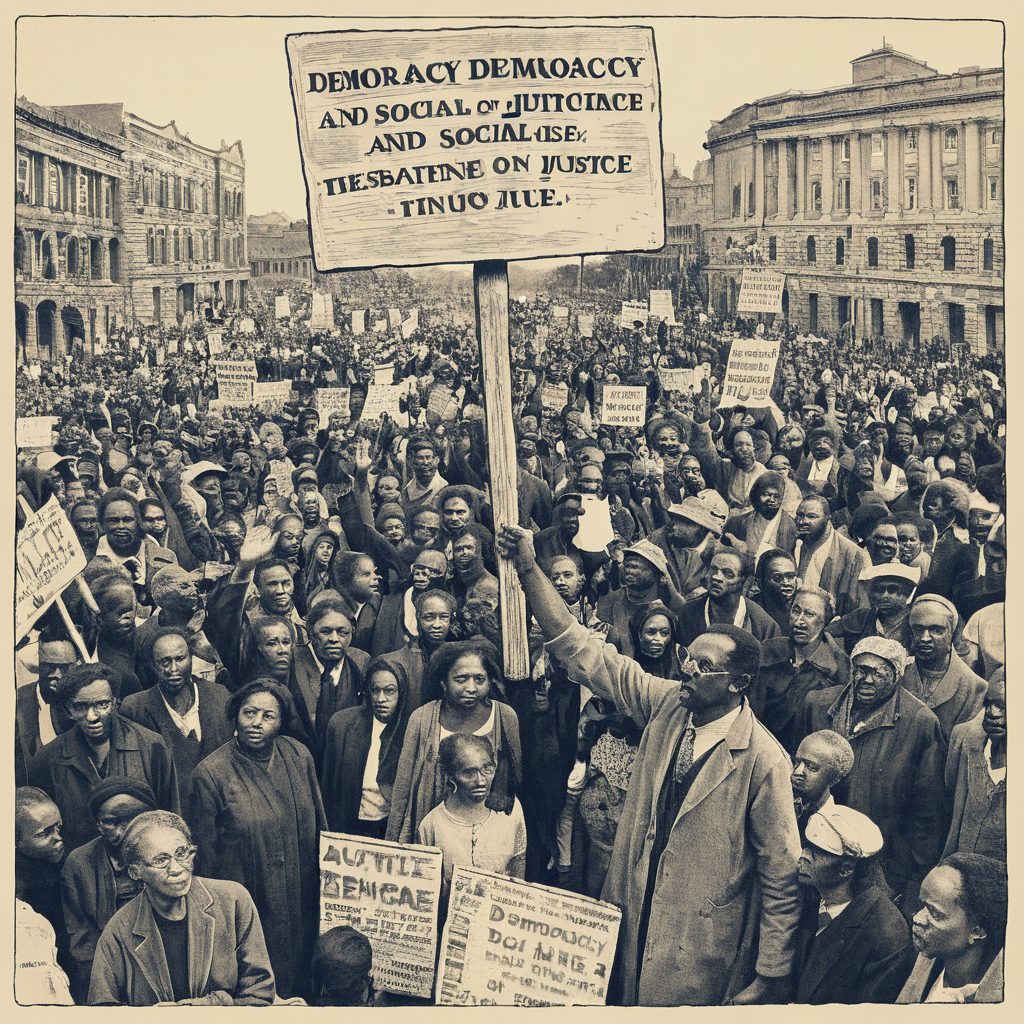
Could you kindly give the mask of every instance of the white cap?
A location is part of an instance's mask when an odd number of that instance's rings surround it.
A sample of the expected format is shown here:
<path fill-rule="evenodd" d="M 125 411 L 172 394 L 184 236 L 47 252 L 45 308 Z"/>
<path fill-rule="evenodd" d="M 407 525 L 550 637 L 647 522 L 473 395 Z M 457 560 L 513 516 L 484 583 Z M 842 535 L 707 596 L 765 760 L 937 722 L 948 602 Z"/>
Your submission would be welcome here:
<path fill-rule="evenodd" d="M 895 577 L 910 581 L 916 587 L 920 581 L 921 569 L 917 566 L 908 566 L 896 561 L 870 566 L 862 571 L 859 579 L 864 582 L 883 577 Z"/>
<path fill-rule="evenodd" d="M 809 817 L 805 830 L 805 835 L 808 842 L 829 853 L 864 858 L 877 854 L 883 848 L 883 837 L 877 825 L 866 815 L 847 806 L 835 805 L 817 812 Z"/>

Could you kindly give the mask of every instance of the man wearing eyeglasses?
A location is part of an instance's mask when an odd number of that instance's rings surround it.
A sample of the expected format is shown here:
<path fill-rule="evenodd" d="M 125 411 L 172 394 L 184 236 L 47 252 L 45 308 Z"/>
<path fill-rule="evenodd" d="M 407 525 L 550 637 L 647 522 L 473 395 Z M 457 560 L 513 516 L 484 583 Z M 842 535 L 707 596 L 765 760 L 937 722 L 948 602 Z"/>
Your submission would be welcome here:
<path fill-rule="evenodd" d="M 275 983 L 258 914 L 247 889 L 235 882 L 194 877 L 193 864 L 196 852 L 188 826 L 179 816 L 163 811 L 148 811 L 133 819 L 121 841 L 121 851 L 131 877 L 142 882 L 144 890 L 111 918 L 97 943 L 89 994 L 90 1005 L 164 1006 L 169 1005 L 268 1005 L 275 1000 Z"/>
<path fill-rule="evenodd" d="M 174 762 L 164 740 L 158 735 L 118 714 L 120 678 L 116 671 L 102 662 L 73 666 L 62 678 L 57 697 L 75 723 L 73 728 L 57 737 L 38 751 L 28 766 L 28 784 L 46 792 L 59 807 L 64 825 L 64 840 L 68 853 L 95 838 L 95 824 L 89 810 L 89 795 L 94 783 L 110 774 L 126 775 L 148 782 L 160 807 L 177 812 L 180 808 L 177 778 Z"/>
<path fill-rule="evenodd" d="M 514 559 L 528 601 L 547 641 L 546 650 L 565 665 L 570 677 L 645 726 L 601 898 L 622 908 L 618 978 L 612 980 L 614 1001 L 627 1005 L 707 1005 L 776 1002 L 787 999 L 800 909 L 797 872 L 800 844 L 790 781 L 791 763 L 785 751 L 754 717 L 744 694 L 757 676 L 760 645 L 752 635 L 732 624 L 716 624 L 680 653 L 682 681 L 655 678 L 577 622 L 558 593 L 537 566 L 530 533 L 505 524 L 497 543 L 502 556 Z"/>

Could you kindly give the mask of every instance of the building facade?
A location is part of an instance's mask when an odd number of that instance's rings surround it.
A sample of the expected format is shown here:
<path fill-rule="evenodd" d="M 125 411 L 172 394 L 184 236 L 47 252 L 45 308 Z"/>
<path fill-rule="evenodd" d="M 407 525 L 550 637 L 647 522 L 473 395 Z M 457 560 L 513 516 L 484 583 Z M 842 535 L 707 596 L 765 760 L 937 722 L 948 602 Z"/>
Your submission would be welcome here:
<path fill-rule="evenodd" d="M 118 136 L 68 115 L 19 98 L 15 108 L 16 179 L 14 240 L 16 345 L 18 361 L 41 358 L 48 361 L 78 352 L 93 352 L 125 317 L 123 239 L 121 208 L 125 142 Z"/>
<path fill-rule="evenodd" d="M 249 216 L 247 224 L 249 262 L 252 278 L 277 276 L 312 281 L 315 273 L 312 259 L 308 223 L 304 220 L 291 222 L 281 213 L 273 212 L 268 214 Z"/>
<path fill-rule="evenodd" d="M 1003 348 L 1003 70 L 973 67 L 942 75 L 921 61 L 886 46 L 853 60 L 853 84 L 812 93 L 789 92 L 743 105 L 710 128 L 706 145 L 713 165 L 714 217 L 702 230 L 708 264 L 704 272 L 711 303 L 720 313 L 735 314 L 744 263 L 758 262 L 786 273 L 782 313 L 800 330 L 816 334 L 848 332 L 854 337 L 925 343 L 936 337 L 983 352 Z"/>

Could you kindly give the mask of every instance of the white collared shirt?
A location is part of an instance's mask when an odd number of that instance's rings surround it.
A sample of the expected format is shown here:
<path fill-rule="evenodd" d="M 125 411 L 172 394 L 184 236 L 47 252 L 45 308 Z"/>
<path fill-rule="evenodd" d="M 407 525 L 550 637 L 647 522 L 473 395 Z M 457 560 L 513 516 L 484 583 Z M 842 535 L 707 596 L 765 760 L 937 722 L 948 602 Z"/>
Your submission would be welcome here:
<path fill-rule="evenodd" d="M 746 604 L 744 598 L 740 596 L 736 614 L 734 618 L 733 625 L 742 629 L 746 618 Z M 705 601 L 704 608 L 705 621 L 709 628 L 711 627 L 709 604 L 710 606 L 710 597 Z"/>
<path fill-rule="evenodd" d="M 1006 766 L 999 768 L 992 767 L 992 740 L 987 739 L 984 749 L 984 753 L 987 769 L 990 777 L 993 783 L 997 784 L 1004 781 L 1006 777 Z"/>
<path fill-rule="evenodd" d="M 718 719 L 701 726 L 695 726 L 693 760 L 696 761 L 726 736 L 739 715 L 743 705 L 741 704 Z"/>
<path fill-rule="evenodd" d="M 52 719 L 49 705 L 45 702 L 42 696 L 40 687 L 37 683 L 36 688 L 37 701 L 39 709 L 38 713 L 39 735 L 41 745 L 45 745 L 55 739 L 57 735 L 52 723 Z"/>
<path fill-rule="evenodd" d="M 145 537 L 141 540 L 138 548 L 134 554 L 126 556 L 117 555 L 110 546 L 107 536 L 102 535 L 97 546 L 96 556 L 106 556 L 120 566 L 129 560 L 134 560 L 139 566 L 139 574 L 138 578 L 133 577 L 134 582 L 143 587 L 146 583 Z"/>
<path fill-rule="evenodd" d="M 199 714 L 199 697 L 197 685 L 192 682 L 194 698 L 191 708 L 182 716 L 168 703 L 162 689 L 160 693 L 170 716 L 175 725 L 184 737 L 188 737 L 190 733 L 194 733 L 197 740 L 201 742 L 202 736 Z"/>
<path fill-rule="evenodd" d="M 341 673 L 345 663 L 345 656 L 330 670 L 331 682 L 335 687 L 339 685 Z M 319 660 L 310 646 L 310 651 L 313 655 L 313 658 L 318 667 L 321 680 L 326 669 L 324 665 Z"/>

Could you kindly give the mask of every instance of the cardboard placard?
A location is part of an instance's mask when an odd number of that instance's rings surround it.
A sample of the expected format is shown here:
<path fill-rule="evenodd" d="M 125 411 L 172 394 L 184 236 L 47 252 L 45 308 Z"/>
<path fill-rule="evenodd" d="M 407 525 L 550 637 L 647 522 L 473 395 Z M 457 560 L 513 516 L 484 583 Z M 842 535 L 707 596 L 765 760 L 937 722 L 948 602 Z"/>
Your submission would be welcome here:
<path fill-rule="evenodd" d="M 448 916 L 443 935 L 436 1000 L 439 1005 L 507 1005 L 524 1006 L 605 1005 L 622 913 L 618 908 L 577 894 L 456 865 L 453 872 Z"/>
<path fill-rule="evenodd" d="M 394 376 L 394 362 L 386 365 L 379 365 L 375 367 L 374 380 L 374 384 L 380 386 L 388 386 L 392 384 Z"/>
<path fill-rule="evenodd" d="M 542 408 L 551 410 L 560 413 L 568 401 L 568 386 L 564 384 L 557 384 L 555 385 L 546 385 L 542 388 L 541 395 L 541 402 Z"/>
<path fill-rule="evenodd" d="M 352 332 L 357 335 L 365 332 L 366 328 L 366 317 L 367 311 L 363 309 L 352 311 Z"/>
<path fill-rule="evenodd" d="M 361 416 L 361 421 L 366 422 L 380 419 L 385 412 L 392 419 L 398 421 L 406 415 L 400 410 L 400 398 L 407 392 L 404 385 L 389 385 L 371 385 L 368 389 L 366 398 Z"/>
<path fill-rule="evenodd" d="M 622 302 L 622 306 L 620 318 L 620 326 L 632 330 L 636 320 L 642 321 L 645 330 L 648 317 L 648 309 L 646 303 L 636 302 Z"/>
<path fill-rule="evenodd" d="M 740 405 L 751 407 L 769 406 L 770 392 L 774 379 L 779 352 L 779 344 L 759 339 L 737 339 L 731 345 L 726 372 L 722 387 L 721 407 Z"/>
<path fill-rule="evenodd" d="M 52 438 L 52 431 L 60 421 L 60 417 L 54 416 L 44 416 L 40 417 L 16 417 L 16 447 L 21 448 L 51 448 L 53 443 Z"/>
<path fill-rule="evenodd" d="M 782 295 L 785 284 L 786 275 L 777 271 L 744 266 L 739 297 L 737 303 L 737 312 L 774 313 L 782 313 Z"/>
<path fill-rule="evenodd" d="M 210 360 L 216 372 L 218 389 L 218 398 L 234 405 L 251 405 L 253 398 L 253 385 L 257 382 L 258 376 L 254 362 L 250 360 L 243 361 L 227 360 Z"/>
<path fill-rule="evenodd" d="M 573 540 L 573 545 L 581 551 L 592 552 L 603 552 L 614 538 L 614 530 L 611 520 L 609 499 L 586 493 L 582 498 L 583 515 L 579 521 L 579 529 Z"/>
<path fill-rule="evenodd" d="M 291 316 L 290 304 L 288 296 L 275 296 L 275 319 L 287 319 Z"/>
<path fill-rule="evenodd" d="M 401 327 L 402 320 L 401 311 L 397 308 L 389 308 L 387 312 L 388 318 L 389 329 L 394 330 Z"/>
<path fill-rule="evenodd" d="M 220 353 L 223 349 L 223 336 L 221 331 L 211 331 L 206 334 L 207 343 L 210 354 L 213 355 Z"/>
<path fill-rule="evenodd" d="M 87 559 L 79 541 L 55 495 L 49 499 L 40 510 L 32 514 L 18 533 L 16 540 L 15 581 L 16 643 L 24 637 L 47 608 L 87 565 Z"/>
<path fill-rule="evenodd" d="M 594 324 L 594 314 L 579 314 L 577 318 L 577 323 L 580 336 L 589 338 L 593 336 Z"/>
<path fill-rule="evenodd" d="M 350 390 L 347 386 L 342 388 L 317 388 L 315 403 L 320 416 L 320 424 L 325 427 L 332 413 L 341 412 L 347 422 L 350 417 L 350 411 L 349 404 Z"/>
<path fill-rule="evenodd" d="M 442 859 L 441 849 L 374 840 L 337 833 L 320 832 L 320 935 L 335 927 L 347 925 L 364 934 L 371 944 L 374 984 L 378 989 L 421 998 L 430 998 L 434 981 Z"/>
<path fill-rule="evenodd" d="M 556 305 L 552 307 L 552 317 L 555 319 L 567 319 L 569 315 L 569 309 L 565 306 Z"/>
<path fill-rule="evenodd" d="M 313 292 L 312 297 L 312 305 L 310 321 L 310 329 L 315 330 L 325 330 L 333 328 L 335 323 L 334 316 L 333 296 L 329 293 Z"/>
<path fill-rule="evenodd" d="M 676 324 L 671 290 L 649 290 L 649 307 L 650 315 L 657 318 L 659 322 L 666 319 L 669 324 Z"/>
<path fill-rule="evenodd" d="M 292 383 L 289 379 L 284 381 L 256 382 L 253 386 L 253 404 L 269 410 L 278 409 L 292 399 Z"/>
<path fill-rule="evenodd" d="M 247 334 L 252 334 L 255 330 L 255 321 L 250 317 L 243 317 L 238 321 L 237 326 L 240 333 Z"/>
<path fill-rule="evenodd" d="M 699 368 L 694 369 L 686 368 L 679 368 L 675 369 L 659 369 L 659 376 L 663 387 L 667 390 L 687 393 L 693 390 L 699 390 L 700 381 L 703 377 L 703 371 Z"/>
<path fill-rule="evenodd" d="M 646 420 L 647 389 L 643 387 L 610 385 L 605 385 L 603 389 L 601 421 L 603 424 L 635 427 L 643 427 Z"/>
<path fill-rule="evenodd" d="M 458 262 L 659 249 L 665 242 L 660 135 L 660 92 L 652 29 L 640 27 L 484 27 L 477 29 L 414 31 L 338 31 L 289 35 L 286 44 L 311 225 L 315 266 L 320 271 L 390 264 L 406 266 Z"/>
<path fill-rule="evenodd" d="M 401 327 L 403 336 L 406 340 L 411 336 L 413 332 L 417 330 L 419 326 L 419 308 L 412 309 L 408 318 L 402 322 Z"/>

